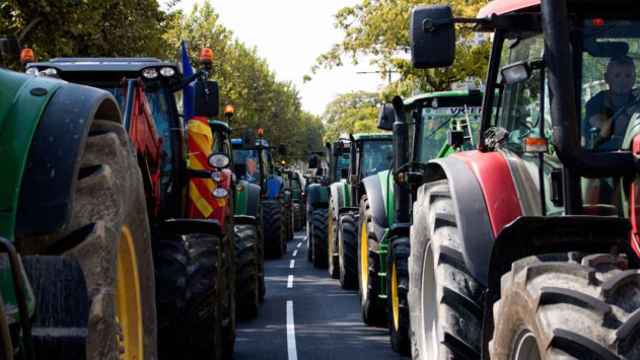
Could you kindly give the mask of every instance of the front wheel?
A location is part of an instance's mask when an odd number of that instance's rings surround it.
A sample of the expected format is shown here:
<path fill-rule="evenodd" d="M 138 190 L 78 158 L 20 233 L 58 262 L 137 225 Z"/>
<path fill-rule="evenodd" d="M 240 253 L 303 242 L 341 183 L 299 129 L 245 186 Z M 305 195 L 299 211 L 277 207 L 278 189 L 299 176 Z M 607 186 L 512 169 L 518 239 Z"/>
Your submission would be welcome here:
<path fill-rule="evenodd" d="M 339 233 L 338 241 L 339 261 L 339 280 L 342 288 L 346 290 L 351 290 L 356 289 L 358 282 L 357 259 L 357 251 L 356 226 L 354 216 L 347 213 L 340 216 L 338 221 Z"/>
<path fill-rule="evenodd" d="M 358 238 L 358 256 L 359 291 L 361 303 L 362 320 L 368 325 L 381 325 L 385 323 L 385 309 L 383 301 L 379 298 L 380 290 L 380 280 L 378 276 L 381 267 L 379 257 L 377 253 L 378 240 L 373 229 L 373 216 L 366 196 L 363 196 L 360 205 L 359 227 Z"/>
<path fill-rule="evenodd" d="M 259 258 L 258 239 L 258 233 L 255 225 L 251 224 L 239 224 L 234 226 L 236 262 L 236 280 L 237 302 L 237 313 L 240 318 L 247 319 L 257 317 L 260 300 Z"/>
<path fill-rule="evenodd" d="M 586 255 L 578 253 L 533 256 L 513 262 L 511 271 L 501 278 L 501 298 L 494 306 L 494 334 L 490 346 L 491 359 L 509 359 L 520 360 L 556 358 L 596 359 L 636 359 L 640 354 L 639 329 L 638 324 L 640 305 L 640 270 L 623 270 L 626 262 L 624 257 L 607 254 Z"/>
<path fill-rule="evenodd" d="M 388 325 L 392 348 L 396 352 L 409 356 L 409 309 L 407 301 L 407 297 L 409 286 L 408 259 L 410 252 L 410 246 L 408 237 L 391 238 L 391 250 L 387 259 L 387 269 L 388 275 L 386 279 L 387 283 L 387 303 Z"/>
<path fill-rule="evenodd" d="M 318 208 L 313 211 L 311 221 L 313 229 L 312 228 L 313 260 L 313 265 L 317 268 L 327 268 L 327 252 L 326 248 L 327 244 L 327 208 Z"/>
<path fill-rule="evenodd" d="M 281 258 L 285 252 L 283 249 L 286 249 L 286 241 L 285 243 L 286 233 L 283 206 L 279 201 L 271 200 L 266 200 L 262 202 L 262 211 L 263 231 L 265 254 L 266 255 L 272 258 Z"/>
<path fill-rule="evenodd" d="M 339 255 L 337 243 L 338 235 L 338 228 L 336 219 L 333 216 L 334 212 L 333 210 L 333 206 L 330 205 L 328 212 L 327 219 L 328 225 L 327 235 L 328 269 L 329 274 L 331 278 L 338 279 L 339 277 Z"/>

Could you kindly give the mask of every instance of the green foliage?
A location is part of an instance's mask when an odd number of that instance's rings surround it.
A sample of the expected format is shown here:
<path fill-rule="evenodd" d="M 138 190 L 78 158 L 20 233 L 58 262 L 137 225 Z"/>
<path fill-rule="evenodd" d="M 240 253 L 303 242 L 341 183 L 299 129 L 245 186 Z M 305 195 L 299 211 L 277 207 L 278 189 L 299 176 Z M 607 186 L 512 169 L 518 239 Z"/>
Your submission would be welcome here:
<path fill-rule="evenodd" d="M 319 118 L 303 111 L 297 89 L 290 83 L 277 81 L 275 74 L 269 67 L 266 61 L 258 56 L 255 48 L 249 48 L 233 36 L 232 32 L 220 24 L 219 17 L 209 0 L 200 5 L 196 5 L 188 15 L 180 13 L 171 19 L 164 37 L 170 49 L 177 49 L 181 40 L 185 40 L 189 43 L 194 64 L 199 50 L 204 47 L 212 47 L 215 57 L 212 78 L 219 82 L 222 102 L 226 104 L 233 104 L 236 110 L 232 123 L 238 136 L 245 129 L 264 128 L 266 138 L 273 144 L 288 144 L 288 159 L 305 159 L 308 152 L 320 150 L 322 146 L 323 127 Z"/>
<path fill-rule="evenodd" d="M 371 64 L 378 67 L 384 77 L 386 71 L 395 71 L 400 73 L 400 80 L 391 85 L 393 93 L 405 95 L 417 92 L 448 90 L 453 83 L 464 81 L 469 78 L 484 78 L 489 54 L 489 43 L 481 40 L 467 28 L 458 27 L 457 37 L 456 63 L 451 67 L 444 69 L 418 70 L 412 68 L 407 55 L 409 51 L 409 20 L 411 9 L 418 5 L 443 3 L 439 0 L 362 0 L 359 4 L 339 10 L 335 17 L 337 27 L 345 33 L 342 41 L 335 45 L 327 52 L 319 56 L 311 71 L 315 72 L 323 68 L 328 69 L 342 65 L 345 59 L 349 59 L 353 63 L 357 63 L 359 58 L 364 57 L 371 59 Z M 452 0 L 448 2 L 454 10 L 455 16 L 473 17 L 486 0 Z"/>
<path fill-rule="evenodd" d="M 347 135 L 351 133 L 364 132 L 378 132 L 377 123 L 378 108 L 381 102 L 377 94 L 363 91 L 359 91 L 341 95 L 335 98 L 332 102 L 328 104 L 322 117 L 326 127 L 325 141 L 332 142 L 339 138 L 342 135 Z"/>
<path fill-rule="evenodd" d="M 163 28 L 174 14 L 161 11 L 157 0 L 138 0 L 134 1 L 108 0 L 93 1 L 88 0 L 0 0 L 0 34 L 18 36 L 30 23 L 35 21 L 35 25 L 22 39 L 22 46 L 34 48 L 39 59 L 67 56 L 159 56 L 165 45 L 162 39 Z"/>

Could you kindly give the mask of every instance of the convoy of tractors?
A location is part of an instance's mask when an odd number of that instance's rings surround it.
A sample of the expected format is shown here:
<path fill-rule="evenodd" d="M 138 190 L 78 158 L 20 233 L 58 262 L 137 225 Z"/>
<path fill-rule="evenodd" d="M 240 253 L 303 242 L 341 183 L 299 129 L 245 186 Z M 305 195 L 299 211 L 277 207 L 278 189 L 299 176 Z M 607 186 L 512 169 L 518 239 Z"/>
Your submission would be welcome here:
<path fill-rule="evenodd" d="M 308 260 L 339 282 L 343 289 L 359 291 L 361 318 L 368 326 L 387 326 L 393 351 L 419 359 L 640 359 L 640 242 L 639 215 L 640 95 L 636 92 L 634 59 L 640 57 L 640 24 L 632 12 L 633 0 L 493 0 L 474 18 L 456 18 L 449 6 L 419 6 L 412 10 L 410 27 L 411 61 L 417 69 L 439 69 L 456 62 L 456 25 L 491 34 L 492 47 L 484 89 L 429 92 L 404 100 L 398 96 L 380 108 L 377 126 L 382 132 L 347 134 L 310 158 L 312 173 L 303 186 L 301 173 L 274 159 L 288 155 L 285 145 L 274 147 L 265 139 L 263 128 L 232 139 L 234 107 L 227 105 L 220 115 L 218 83 L 209 79 L 213 64 L 212 50 L 202 48 L 195 71 L 184 45 L 181 65 L 152 58 L 57 58 L 41 63 L 13 37 L 0 38 L 0 64 L 11 61 L 21 52 L 24 73 L 0 69 L 0 289 L 0 359 L 220 359 L 233 357 L 237 318 L 255 318 L 265 297 L 265 258 L 282 258 L 295 231 L 306 230 Z M 629 85 L 615 83 L 625 71 L 633 75 Z M 609 89 L 602 88 L 602 71 Z"/>

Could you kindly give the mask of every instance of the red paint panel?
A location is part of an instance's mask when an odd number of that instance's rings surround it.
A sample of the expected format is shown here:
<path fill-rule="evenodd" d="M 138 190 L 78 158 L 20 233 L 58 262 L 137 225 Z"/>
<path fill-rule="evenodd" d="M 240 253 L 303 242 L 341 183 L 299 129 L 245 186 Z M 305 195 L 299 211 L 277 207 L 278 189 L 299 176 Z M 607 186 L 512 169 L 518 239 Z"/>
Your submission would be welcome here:
<path fill-rule="evenodd" d="M 502 229 L 518 217 L 522 215 L 521 208 L 512 176 L 505 158 L 499 152 L 491 152 L 467 151 L 458 153 L 451 155 L 462 159 L 468 167 L 472 170 L 480 184 L 486 204 L 494 235 L 497 236 Z"/>
<path fill-rule="evenodd" d="M 479 12 L 477 18 L 487 18 L 494 14 L 499 15 L 511 12 L 525 9 L 531 7 L 536 6 L 540 4 L 540 0 L 494 0 L 482 8 Z"/>

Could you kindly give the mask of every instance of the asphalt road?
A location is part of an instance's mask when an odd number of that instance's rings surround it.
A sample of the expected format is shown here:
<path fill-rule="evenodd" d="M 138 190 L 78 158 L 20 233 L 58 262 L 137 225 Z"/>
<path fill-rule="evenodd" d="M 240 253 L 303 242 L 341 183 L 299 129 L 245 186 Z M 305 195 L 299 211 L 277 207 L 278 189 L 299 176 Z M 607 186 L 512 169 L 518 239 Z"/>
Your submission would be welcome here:
<path fill-rule="evenodd" d="M 254 320 L 239 322 L 236 343 L 235 360 L 256 359 L 318 360 L 397 359 L 406 359 L 391 351 L 387 329 L 368 327 L 362 322 L 359 310 L 359 300 L 357 292 L 341 290 L 338 280 L 330 279 L 326 270 L 315 269 L 306 259 L 306 244 L 303 233 L 297 233 L 294 241 L 288 243 L 287 255 L 283 259 L 267 261 L 265 270 L 267 293 L 258 317 Z"/>

